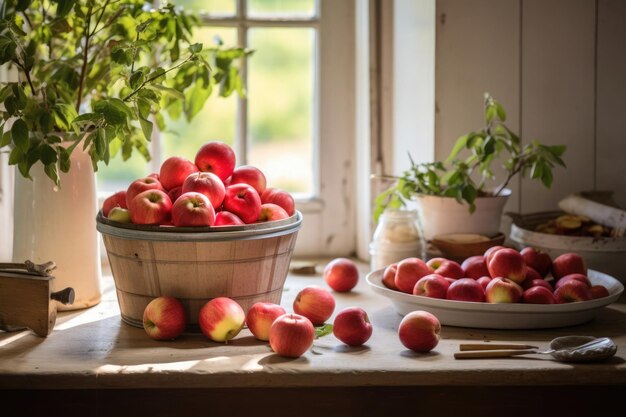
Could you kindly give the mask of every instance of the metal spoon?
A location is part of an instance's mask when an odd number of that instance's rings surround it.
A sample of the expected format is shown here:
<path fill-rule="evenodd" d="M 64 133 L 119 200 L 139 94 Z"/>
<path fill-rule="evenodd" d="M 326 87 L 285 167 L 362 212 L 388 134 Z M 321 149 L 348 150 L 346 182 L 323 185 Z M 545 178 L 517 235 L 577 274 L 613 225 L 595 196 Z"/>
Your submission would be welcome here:
<path fill-rule="evenodd" d="M 523 355 L 528 354 L 547 354 L 562 362 L 588 362 L 604 360 L 614 355 L 617 351 L 617 347 L 613 341 L 607 337 L 598 338 L 587 336 L 565 336 L 554 339 L 550 342 L 550 349 L 542 351 L 540 351 L 535 347 L 527 345 L 494 345 L 486 344 L 482 345 L 470 344 L 463 344 L 459 346 L 461 351 L 454 354 L 455 359 L 490 358 L 499 358 Z"/>

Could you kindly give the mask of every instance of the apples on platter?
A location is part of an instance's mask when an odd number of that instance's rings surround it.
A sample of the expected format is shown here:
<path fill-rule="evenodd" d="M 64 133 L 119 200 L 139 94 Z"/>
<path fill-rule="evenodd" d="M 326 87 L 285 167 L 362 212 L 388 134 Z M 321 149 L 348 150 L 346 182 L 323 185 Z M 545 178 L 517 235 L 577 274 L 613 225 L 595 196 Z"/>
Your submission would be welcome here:
<path fill-rule="evenodd" d="M 159 171 L 132 181 L 126 189 L 117 191 L 105 199 L 102 205 L 102 215 L 116 222 L 170 226 L 228 226 L 270 222 L 288 218 L 295 214 L 295 200 L 288 191 L 275 187 L 270 187 L 263 171 L 257 167 L 250 165 L 236 166 L 236 158 L 234 150 L 226 143 L 218 141 L 211 141 L 202 145 L 198 150 L 193 161 L 181 156 L 171 156 L 162 163 Z M 209 215 L 210 210 L 204 206 L 204 201 L 196 196 L 191 202 L 189 196 L 182 197 L 190 192 L 202 194 L 207 198 L 213 211 L 213 216 Z M 153 194 L 144 194 L 141 202 L 133 202 L 137 197 L 148 190 Z M 128 213 L 112 210 L 116 207 L 127 210 Z"/>
<path fill-rule="evenodd" d="M 572 252 L 562 254 L 553 259 L 547 253 L 532 247 L 526 247 L 519 251 L 513 248 L 502 246 L 493 246 L 486 250 L 484 254 L 468 257 L 460 263 L 441 257 L 433 258 L 425 262 L 418 258 L 407 258 L 384 267 L 382 283 L 389 289 L 418 296 L 468 302 L 546 304 L 565 303 L 590 300 L 609 296 L 610 292 L 604 285 L 593 285 L 589 278 L 585 261 L 580 254 Z"/>

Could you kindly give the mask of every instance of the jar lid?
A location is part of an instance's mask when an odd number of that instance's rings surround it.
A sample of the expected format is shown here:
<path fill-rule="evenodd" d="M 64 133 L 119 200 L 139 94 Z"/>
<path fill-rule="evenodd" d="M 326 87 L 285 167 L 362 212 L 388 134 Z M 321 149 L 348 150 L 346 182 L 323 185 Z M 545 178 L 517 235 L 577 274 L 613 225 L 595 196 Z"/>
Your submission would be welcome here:
<path fill-rule="evenodd" d="M 415 242 L 399 244 L 397 243 L 371 242 L 369 246 L 370 253 L 375 252 L 382 252 L 393 253 L 398 252 L 419 251 L 423 246 L 421 242 L 417 241 Z"/>

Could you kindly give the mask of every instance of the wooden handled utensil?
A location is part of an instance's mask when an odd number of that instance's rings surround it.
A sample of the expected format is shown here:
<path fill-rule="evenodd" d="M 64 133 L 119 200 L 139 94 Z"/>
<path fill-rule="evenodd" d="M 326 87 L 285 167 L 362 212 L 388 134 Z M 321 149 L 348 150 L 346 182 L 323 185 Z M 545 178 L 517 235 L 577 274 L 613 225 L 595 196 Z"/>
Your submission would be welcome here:
<path fill-rule="evenodd" d="M 56 322 L 57 313 L 56 302 L 64 304 L 71 304 L 74 300 L 74 290 L 70 287 L 53 293 L 51 284 L 54 277 L 50 273 L 57 266 L 52 262 L 41 264 L 35 264 L 29 260 L 24 263 L 0 263 L 0 330 L 13 331 L 28 328 L 38 335 L 46 338 L 53 329 Z"/>

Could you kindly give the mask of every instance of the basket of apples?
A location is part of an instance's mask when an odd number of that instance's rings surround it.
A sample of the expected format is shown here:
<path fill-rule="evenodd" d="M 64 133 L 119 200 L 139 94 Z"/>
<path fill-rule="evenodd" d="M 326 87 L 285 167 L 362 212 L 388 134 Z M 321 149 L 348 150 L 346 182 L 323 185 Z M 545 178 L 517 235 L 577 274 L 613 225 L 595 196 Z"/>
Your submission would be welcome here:
<path fill-rule="evenodd" d="M 249 165 L 237 166 L 234 150 L 227 144 L 219 141 L 209 141 L 199 148 L 194 161 L 178 156 L 170 157 L 163 162 L 158 173 L 134 180 L 126 189 L 117 192 L 106 199 L 97 215 L 97 229 L 102 235 L 116 289 L 122 321 L 137 327 L 143 327 L 143 313 L 149 302 L 163 294 L 181 299 L 189 319 L 188 331 L 198 331 L 197 313 L 208 300 L 224 296 L 235 299 L 246 312 L 256 301 L 279 303 L 303 215 L 295 208 L 294 197 L 285 190 L 267 186 L 266 177 L 259 168 Z"/>

